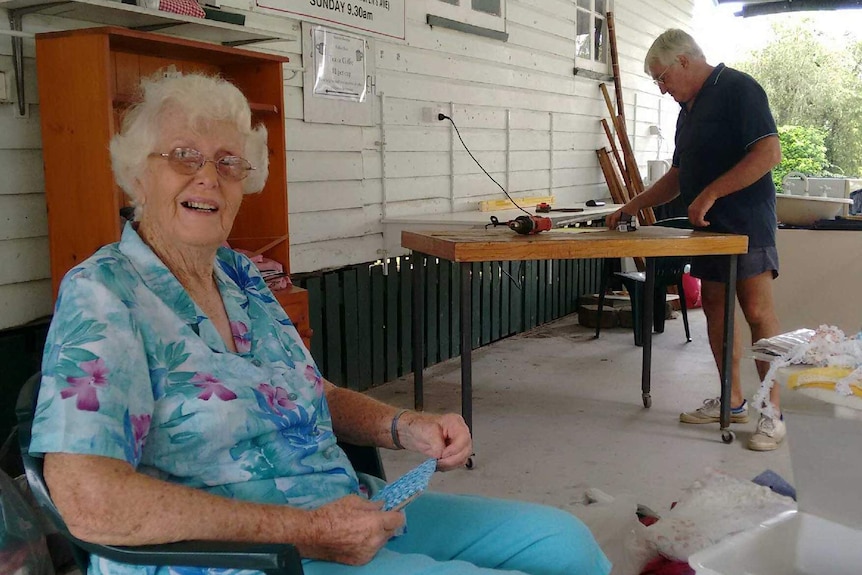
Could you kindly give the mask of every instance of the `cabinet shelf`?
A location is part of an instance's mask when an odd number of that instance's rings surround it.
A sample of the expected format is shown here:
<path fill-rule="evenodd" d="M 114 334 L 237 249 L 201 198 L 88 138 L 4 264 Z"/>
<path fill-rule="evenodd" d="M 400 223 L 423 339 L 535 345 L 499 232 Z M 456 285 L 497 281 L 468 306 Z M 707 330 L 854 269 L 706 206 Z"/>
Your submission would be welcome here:
<path fill-rule="evenodd" d="M 134 95 L 126 93 L 118 93 L 113 98 L 113 104 L 115 108 L 122 109 L 138 102 L 139 98 Z M 279 106 L 272 104 L 266 104 L 253 102 L 249 102 L 249 107 L 253 113 L 270 114 L 279 114 Z"/>

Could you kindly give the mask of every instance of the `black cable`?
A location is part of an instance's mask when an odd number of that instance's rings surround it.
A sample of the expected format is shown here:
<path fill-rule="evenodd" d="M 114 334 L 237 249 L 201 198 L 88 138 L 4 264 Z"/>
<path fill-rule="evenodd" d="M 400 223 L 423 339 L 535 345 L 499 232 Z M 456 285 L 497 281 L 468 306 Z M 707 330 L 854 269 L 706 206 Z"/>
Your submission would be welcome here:
<path fill-rule="evenodd" d="M 533 215 L 515 202 L 503 186 L 496 181 L 486 169 L 482 166 L 469 149 L 461 136 L 457 126 L 452 118 L 442 113 L 438 113 L 438 120 L 442 121 L 444 119 L 449 120 L 456 132 L 456 133 L 464 148 L 472 159 L 482 170 L 503 192 L 510 201 L 519 209 L 529 216 Z"/>

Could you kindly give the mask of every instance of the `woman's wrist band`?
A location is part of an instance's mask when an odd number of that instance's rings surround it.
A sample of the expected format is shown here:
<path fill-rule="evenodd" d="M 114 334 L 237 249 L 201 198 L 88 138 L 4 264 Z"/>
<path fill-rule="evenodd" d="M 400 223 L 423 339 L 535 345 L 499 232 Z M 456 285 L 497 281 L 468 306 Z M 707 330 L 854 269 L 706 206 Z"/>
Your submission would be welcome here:
<path fill-rule="evenodd" d="M 392 441 L 395 447 L 401 450 L 405 449 L 403 445 L 401 444 L 398 432 L 397 426 L 400 418 L 403 414 L 408 412 L 410 410 L 404 409 L 396 414 L 393 418 L 391 422 L 391 427 L 390 429 Z"/>

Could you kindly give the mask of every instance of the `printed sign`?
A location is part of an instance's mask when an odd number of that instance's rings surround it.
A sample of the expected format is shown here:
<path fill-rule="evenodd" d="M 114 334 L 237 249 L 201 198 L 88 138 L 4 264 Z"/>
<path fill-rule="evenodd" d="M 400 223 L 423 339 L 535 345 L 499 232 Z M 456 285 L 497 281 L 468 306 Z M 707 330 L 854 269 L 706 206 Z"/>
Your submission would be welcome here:
<path fill-rule="evenodd" d="M 356 102 L 364 102 L 366 94 L 365 39 L 315 26 L 313 30 L 314 78 L 313 93 L 318 96 L 349 100 Z"/>
<path fill-rule="evenodd" d="M 405 38 L 405 11 L 404 0 L 254 0 L 257 7 L 289 14 L 309 20 L 333 23 L 375 34 L 401 39 Z"/>

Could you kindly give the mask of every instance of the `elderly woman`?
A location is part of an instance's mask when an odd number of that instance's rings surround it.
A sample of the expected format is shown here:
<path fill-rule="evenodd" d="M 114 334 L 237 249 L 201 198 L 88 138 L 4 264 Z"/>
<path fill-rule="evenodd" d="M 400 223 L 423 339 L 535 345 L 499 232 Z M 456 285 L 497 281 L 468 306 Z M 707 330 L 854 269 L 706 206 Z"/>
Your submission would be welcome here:
<path fill-rule="evenodd" d="M 471 451 L 471 437 L 461 416 L 403 412 L 361 394 L 335 386 L 323 379 L 293 326 L 248 258 L 223 247 L 245 193 L 259 192 L 267 175 L 266 134 L 262 127 L 252 128 L 248 103 L 238 89 L 224 80 L 193 74 L 144 82 L 143 100 L 125 115 L 122 131 L 111 143 L 115 178 L 136 205 L 136 221 L 126 225 L 120 242 L 104 247 L 64 278 L 43 361 L 43 379 L 30 451 L 44 454 L 45 481 L 71 532 L 82 539 L 106 544 L 135 545 L 186 540 L 222 540 L 293 543 L 307 560 L 304 571 L 310 575 L 467 574 L 505 571 L 535 574 L 606 575 L 611 567 L 585 526 L 567 512 L 537 505 L 474 497 L 425 493 L 401 511 L 386 511 L 363 495 L 356 475 L 335 437 L 359 444 L 409 449 L 437 459 L 442 472 L 463 465 Z M 171 569 L 122 565 L 94 556 L 89 573 L 168 574 Z M 183 573 L 216 571 L 183 568 Z"/>

